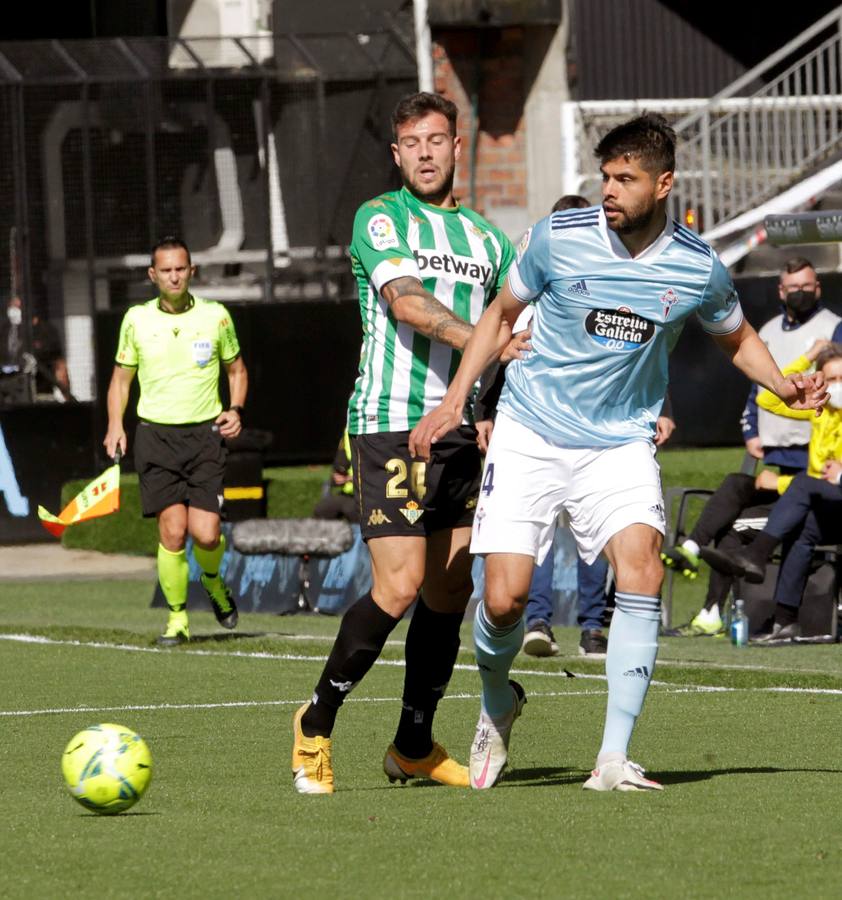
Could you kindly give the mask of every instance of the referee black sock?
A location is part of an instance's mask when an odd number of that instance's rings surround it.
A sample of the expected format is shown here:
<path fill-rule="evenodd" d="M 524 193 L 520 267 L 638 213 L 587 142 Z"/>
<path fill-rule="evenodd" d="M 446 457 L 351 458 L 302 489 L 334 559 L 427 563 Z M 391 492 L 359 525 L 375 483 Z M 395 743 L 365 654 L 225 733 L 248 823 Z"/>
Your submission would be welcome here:
<path fill-rule="evenodd" d="M 370 592 L 358 600 L 344 615 L 334 645 L 316 688 L 313 700 L 301 720 L 302 733 L 308 737 L 321 736 L 330 737 L 338 711 L 350 691 L 366 674 L 379 656 L 388 637 L 399 621 L 381 609 L 374 601 Z"/>
<path fill-rule="evenodd" d="M 405 646 L 406 670 L 403 694 L 403 707 L 394 743 L 400 754 L 412 759 L 421 759 L 432 751 L 432 723 L 438 703 L 444 695 L 454 667 L 460 644 L 459 630 L 463 619 L 463 613 L 441 613 L 430 610 L 423 601 L 423 597 L 419 597 L 408 631 Z"/>

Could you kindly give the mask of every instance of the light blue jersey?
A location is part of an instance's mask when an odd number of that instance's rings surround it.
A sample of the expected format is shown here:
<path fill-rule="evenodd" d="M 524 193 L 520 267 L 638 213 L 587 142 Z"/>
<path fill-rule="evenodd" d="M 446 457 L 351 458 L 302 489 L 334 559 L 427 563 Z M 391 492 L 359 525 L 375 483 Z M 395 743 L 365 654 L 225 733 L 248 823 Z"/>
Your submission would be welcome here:
<path fill-rule="evenodd" d="M 539 222 L 524 237 L 507 278 L 511 291 L 525 303 L 535 301 L 531 340 L 534 350 L 509 364 L 499 408 L 543 437 L 563 447 L 608 447 L 652 437 L 668 383 L 668 356 L 677 341 L 687 318 L 695 312 L 707 333 L 728 334 L 741 326 L 743 315 L 732 280 L 712 249 L 694 233 L 669 219 L 665 230 L 644 252 L 632 258 L 617 235 L 608 228 L 601 206 L 557 212 Z"/>

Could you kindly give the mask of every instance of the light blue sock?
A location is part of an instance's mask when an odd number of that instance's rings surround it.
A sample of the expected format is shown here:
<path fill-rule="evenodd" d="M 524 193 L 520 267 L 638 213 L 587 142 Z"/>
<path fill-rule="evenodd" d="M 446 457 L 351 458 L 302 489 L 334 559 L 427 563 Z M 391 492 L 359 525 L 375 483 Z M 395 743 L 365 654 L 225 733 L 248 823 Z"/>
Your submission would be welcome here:
<path fill-rule="evenodd" d="M 652 676 L 658 649 L 657 639 L 660 620 L 660 598 L 636 594 L 616 592 L 615 609 L 610 626 L 606 662 L 606 672 L 608 684 L 608 700 L 603 740 L 599 755 L 618 754 L 626 756 L 634 725 L 641 711 Z"/>
<path fill-rule="evenodd" d="M 506 715 L 512 709 L 513 693 L 508 683 L 512 663 L 523 643 L 524 623 L 522 618 L 512 626 L 499 628 L 491 624 L 486 617 L 484 603 L 479 603 L 474 616 L 473 633 L 476 658 L 482 682 L 482 707 L 489 716 L 496 719 Z"/>

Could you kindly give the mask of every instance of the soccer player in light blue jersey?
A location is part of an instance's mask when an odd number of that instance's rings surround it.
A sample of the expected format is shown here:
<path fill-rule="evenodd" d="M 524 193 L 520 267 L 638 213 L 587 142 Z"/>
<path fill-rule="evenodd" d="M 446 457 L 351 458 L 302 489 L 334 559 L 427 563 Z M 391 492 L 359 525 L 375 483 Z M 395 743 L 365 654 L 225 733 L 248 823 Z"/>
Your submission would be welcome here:
<path fill-rule="evenodd" d="M 673 184 L 675 134 L 662 116 L 642 115 L 611 130 L 596 148 L 603 178 L 601 207 L 554 213 L 527 231 L 504 287 L 478 322 L 442 403 L 419 423 L 410 436 L 410 451 L 425 459 L 436 440 L 460 420 L 464 402 L 477 377 L 500 352 L 503 340 L 526 303 L 535 304 L 530 351 L 508 366 L 473 526 L 471 551 L 486 557 L 486 592 L 473 622 L 476 657 L 482 681 L 482 707 L 471 752 L 470 777 L 473 788 L 491 788 L 506 765 L 511 728 L 526 702 L 522 687 L 507 677 L 523 638 L 523 614 L 534 565 L 549 551 L 557 515 L 565 508 L 582 558 L 590 563 L 603 552 L 616 573 L 616 603 L 607 650 L 608 703 L 603 741 L 586 788 L 601 791 L 661 790 L 626 753 L 647 692 L 656 659 L 663 571 L 659 553 L 664 531 L 663 501 L 652 439 L 668 380 L 668 355 L 692 314 L 748 379 L 766 386 L 794 409 L 819 409 L 827 401 L 821 376 L 783 376 L 742 311 L 731 278 L 708 244 L 667 216 L 666 203 Z"/>

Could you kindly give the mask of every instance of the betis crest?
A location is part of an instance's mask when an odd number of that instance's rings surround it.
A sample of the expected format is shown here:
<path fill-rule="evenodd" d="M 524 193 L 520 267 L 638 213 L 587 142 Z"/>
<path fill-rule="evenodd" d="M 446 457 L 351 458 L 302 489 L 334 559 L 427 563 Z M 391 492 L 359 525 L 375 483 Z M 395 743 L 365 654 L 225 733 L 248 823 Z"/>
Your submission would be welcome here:
<path fill-rule="evenodd" d="M 411 525 L 415 525 L 424 513 L 424 510 L 420 508 L 417 502 L 413 501 L 409 501 L 405 507 L 399 510 L 409 523 Z"/>

